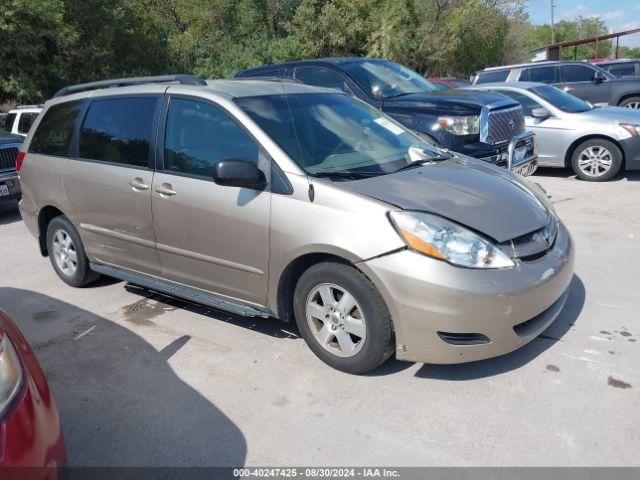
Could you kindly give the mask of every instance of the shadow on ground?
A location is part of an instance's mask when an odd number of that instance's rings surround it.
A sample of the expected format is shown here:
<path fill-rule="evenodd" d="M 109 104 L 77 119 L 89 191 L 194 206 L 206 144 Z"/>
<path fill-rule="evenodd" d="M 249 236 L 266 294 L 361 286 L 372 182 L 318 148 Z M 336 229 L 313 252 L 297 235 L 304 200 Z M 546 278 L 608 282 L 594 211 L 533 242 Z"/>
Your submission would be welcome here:
<path fill-rule="evenodd" d="M 533 176 L 529 177 L 529 179 L 535 181 L 536 177 L 570 178 L 576 181 L 581 181 L 576 176 L 572 169 L 568 168 L 558 168 L 540 167 Z M 640 172 L 636 171 L 621 171 L 613 178 L 605 183 L 615 182 L 624 180 L 631 181 L 640 181 Z M 588 184 L 592 182 L 584 182 Z"/>
<path fill-rule="evenodd" d="M 232 325 L 248 329 L 276 338 L 282 338 L 295 339 L 300 337 L 297 327 L 295 323 L 286 323 L 274 318 L 257 318 L 245 317 L 233 314 L 212 308 L 202 304 L 195 303 L 175 297 L 166 295 L 141 287 L 131 284 L 126 284 L 125 287 L 127 291 L 151 300 L 157 301 L 174 308 L 186 310 L 190 312 L 209 317 L 217 321 L 223 321 Z"/>
<path fill-rule="evenodd" d="M 511 353 L 495 358 L 475 362 L 450 365 L 441 365 L 425 364 L 416 372 L 415 377 L 459 381 L 477 379 L 496 375 L 517 369 L 530 362 L 557 342 L 562 341 L 562 338 L 577 320 L 584 306 L 586 293 L 584 285 L 578 276 L 574 275 L 571 283 L 569 296 L 563 310 L 555 321 L 538 337 L 523 347 Z"/>
<path fill-rule="evenodd" d="M 116 323 L 51 297 L 27 290 L 3 287 L 0 291 L 0 307 L 4 308 L 19 327 L 33 329 L 33 323 L 51 323 L 46 327 L 60 333 L 49 340 L 32 345 L 47 375 L 61 416 L 63 428 L 69 449 L 69 464 L 73 466 L 243 466 L 247 449 L 244 436 L 237 426 L 214 405 L 176 375 L 168 362 L 181 348 L 188 348 L 190 336 L 182 336 L 158 350 L 140 337 Z M 42 315 L 48 311 L 56 314 Z"/>
<path fill-rule="evenodd" d="M 15 200 L 11 200 L 9 201 L 0 201 L 0 225 L 4 225 L 17 222 L 22 220 L 18 208 L 18 202 Z"/>

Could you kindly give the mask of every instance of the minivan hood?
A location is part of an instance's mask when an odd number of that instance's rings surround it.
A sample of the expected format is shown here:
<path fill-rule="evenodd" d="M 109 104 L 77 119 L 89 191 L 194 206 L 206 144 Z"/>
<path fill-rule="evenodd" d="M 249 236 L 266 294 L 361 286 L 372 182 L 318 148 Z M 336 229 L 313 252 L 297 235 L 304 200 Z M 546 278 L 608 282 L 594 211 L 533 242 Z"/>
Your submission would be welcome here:
<path fill-rule="evenodd" d="M 482 108 L 487 105 L 497 103 L 503 104 L 507 101 L 511 101 L 507 97 L 486 92 L 456 89 L 456 90 L 409 94 L 383 100 L 383 108 L 398 109 L 430 110 L 435 109 L 440 110 L 444 108 L 454 114 L 465 115 L 479 114 Z M 518 105 L 514 101 L 514 105 Z"/>
<path fill-rule="evenodd" d="M 501 172 L 497 167 L 485 166 L 478 161 L 461 159 L 452 159 L 405 170 L 400 172 L 352 181 L 334 183 L 337 187 L 368 196 L 406 210 L 414 210 L 436 214 L 478 231 L 499 242 L 510 240 L 544 227 L 549 219 L 549 213 L 527 186 L 514 175 L 507 171 Z"/>

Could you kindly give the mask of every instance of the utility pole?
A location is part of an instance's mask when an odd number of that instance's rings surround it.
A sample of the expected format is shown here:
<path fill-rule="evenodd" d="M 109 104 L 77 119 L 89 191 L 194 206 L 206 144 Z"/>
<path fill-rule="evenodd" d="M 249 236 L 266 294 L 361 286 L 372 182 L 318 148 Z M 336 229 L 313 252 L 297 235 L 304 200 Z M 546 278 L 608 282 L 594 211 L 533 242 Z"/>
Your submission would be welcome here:
<path fill-rule="evenodd" d="M 550 24 L 551 28 L 551 44 L 555 44 L 555 40 L 554 21 L 554 8 L 557 6 L 554 4 L 554 0 L 550 0 L 550 10 L 551 20 Z"/>

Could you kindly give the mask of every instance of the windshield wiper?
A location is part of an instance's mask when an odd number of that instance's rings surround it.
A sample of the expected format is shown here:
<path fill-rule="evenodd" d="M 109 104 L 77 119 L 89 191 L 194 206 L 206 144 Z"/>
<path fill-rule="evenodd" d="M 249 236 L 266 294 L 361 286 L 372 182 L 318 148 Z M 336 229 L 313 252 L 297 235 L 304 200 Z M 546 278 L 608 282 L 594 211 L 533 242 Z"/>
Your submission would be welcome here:
<path fill-rule="evenodd" d="M 440 156 L 421 159 L 415 160 L 408 163 L 400 167 L 393 172 L 397 172 L 415 167 L 426 163 L 437 162 L 447 160 L 451 158 L 451 155 L 440 155 Z"/>

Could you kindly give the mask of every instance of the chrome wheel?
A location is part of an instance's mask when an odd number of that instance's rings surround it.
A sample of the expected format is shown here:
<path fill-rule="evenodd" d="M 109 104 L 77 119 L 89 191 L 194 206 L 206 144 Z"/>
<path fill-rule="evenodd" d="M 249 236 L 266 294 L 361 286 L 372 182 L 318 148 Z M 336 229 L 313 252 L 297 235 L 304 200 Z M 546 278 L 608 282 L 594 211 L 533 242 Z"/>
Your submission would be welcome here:
<path fill-rule="evenodd" d="M 65 230 L 59 229 L 54 233 L 53 240 L 53 253 L 56 264 L 62 273 L 67 276 L 72 277 L 75 273 L 78 267 L 78 260 L 76 248 L 70 236 Z"/>
<path fill-rule="evenodd" d="M 584 174 L 590 177 L 599 177 L 607 173 L 611 168 L 613 164 L 613 156 L 609 150 L 601 146 L 594 145 L 586 148 L 582 151 L 578 157 L 578 167 Z"/>
<path fill-rule="evenodd" d="M 640 101 L 632 101 L 624 105 L 625 108 L 638 109 L 640 109 Z"/>
<path fill-rule="evenodd" d="M 317 342 L 325 349 L 337 356 L 344 357 L 351 357 L 357 354 L 362 348 L 366 339 L 366 321 L 362 309 L 353 296 L 344 288 L 334 284 L 320 284 L 311 291 L 306 300 L 306 318 L 311 331 Z"/>

